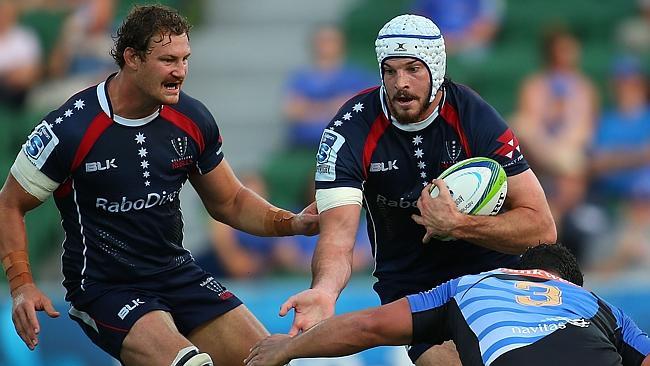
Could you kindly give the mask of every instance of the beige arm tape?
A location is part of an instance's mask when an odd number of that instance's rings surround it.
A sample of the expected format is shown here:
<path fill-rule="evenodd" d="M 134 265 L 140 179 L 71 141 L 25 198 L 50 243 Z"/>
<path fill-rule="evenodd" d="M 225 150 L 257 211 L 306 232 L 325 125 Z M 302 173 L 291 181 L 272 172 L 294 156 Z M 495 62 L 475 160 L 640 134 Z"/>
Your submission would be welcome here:
<path fill-rule="evenodd" d="M 274 236 L 289 236 L 294 234 L 292 229 L 291 224 L 293 220 L 296 215 L 286 210 L 284 210 L 274 207 L 270 207 L 267 212 L 264 221 L 265 230 L 269 235 Z"/>
<path fill-rule="evenodd" d="M 2 265 L 9 283 L 12 296 L 14 291 L 25 284 L 34 283 L 31 273 L 27 251 L 19 250 L 10 253 L 2 258 Z"/>

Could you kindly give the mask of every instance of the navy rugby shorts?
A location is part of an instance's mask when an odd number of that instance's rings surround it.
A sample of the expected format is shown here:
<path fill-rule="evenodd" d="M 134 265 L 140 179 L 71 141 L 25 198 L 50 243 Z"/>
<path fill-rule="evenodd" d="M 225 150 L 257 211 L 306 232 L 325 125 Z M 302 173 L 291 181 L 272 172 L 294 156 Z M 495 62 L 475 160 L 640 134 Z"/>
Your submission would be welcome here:
<path fill-rule="evenodd" d="M 170 313 L 180 333 L 186 336 L 200 325 L 239 306 L 242 302 L 209 274 L 203 270 L 193 261 L 173 270 L 145 280 L 135 281 L 130 284 L 108 284 L 94 282 L 85 286 L 85 291 L 80 291 L 71 299 L 70 318 L 76 321 L 91 340 L 102 349 L 119 360 L 123 340 L 136 321 L 148 312 L 160 310 Z"/>

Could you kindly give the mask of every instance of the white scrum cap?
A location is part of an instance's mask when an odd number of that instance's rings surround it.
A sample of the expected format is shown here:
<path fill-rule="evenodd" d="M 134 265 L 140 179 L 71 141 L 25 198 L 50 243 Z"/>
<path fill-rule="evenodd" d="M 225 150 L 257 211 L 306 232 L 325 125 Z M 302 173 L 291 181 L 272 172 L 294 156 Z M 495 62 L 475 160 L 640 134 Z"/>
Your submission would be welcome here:
<path fill-rule="evenodd" d="M 375 44 L 377 57 L 383 82 L 382 64 L 387 58 L 398 57 L 412 57 L 420 60 L 428 67 L 431 79 L 431 90 L 430 101 L 432 101 L 443 82 L 446 68 L 446 56 L 443 36 L 438 27 L 428 18 L 416 15 L 407 14 L 398 16 L 389 21 L 379 32 Z"/>

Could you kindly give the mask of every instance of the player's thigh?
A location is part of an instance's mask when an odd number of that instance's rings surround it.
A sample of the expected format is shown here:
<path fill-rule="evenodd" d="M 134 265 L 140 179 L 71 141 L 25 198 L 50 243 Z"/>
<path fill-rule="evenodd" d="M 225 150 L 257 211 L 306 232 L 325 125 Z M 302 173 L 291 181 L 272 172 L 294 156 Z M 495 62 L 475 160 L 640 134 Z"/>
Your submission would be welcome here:
<path fill-rule="evenodd" d="M 430 348 L 426 351 L 416 360 L 415 365 L 418 366 L 461 366 L 461 364 L 457 350 L 453 341 L 446 341 L 441 345 L 437 345 Z"/>
<path fill-rule="evenodd" d="M 236 365 L 240 366 L 254 344 L 269 335 L 268 331 L 265 328 L 249 310 L 243 304 L 209 321 L 194 329 L 188 336 L 189 340 L 203 352 L 210 354 L 215 365 L 225 366 Z"/>
<path fill-rule="evenodd" d="M 164 311 L 159 310 L 150 312 L 138 319 L 128 333 L 122 345 L 121 356 L 122 362 L 127 366 L 166 366 L 171 365 L 181 349 L 191 346 L 190 341 L 179 333 L 170 314 Z"/>

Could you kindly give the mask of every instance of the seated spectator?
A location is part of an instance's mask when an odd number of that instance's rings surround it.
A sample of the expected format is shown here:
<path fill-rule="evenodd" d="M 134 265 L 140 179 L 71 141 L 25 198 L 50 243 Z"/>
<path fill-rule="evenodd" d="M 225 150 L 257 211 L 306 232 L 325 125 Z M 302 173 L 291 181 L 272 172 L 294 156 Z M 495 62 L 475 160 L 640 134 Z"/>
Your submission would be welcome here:
<path fill-rule="evenodd" d="M 543 69 L 527 78 L 523 83 L 519 95 L 519 104 L 513 120 L 516 129 L 527 159 L 537 174 L 546 192 L 550 206 L 560 233 L 562 221 L 569 212 L 582 202 L 586 188 L 587 149 L 593 134 L 595 115 L 598 108 L 595 89 L 591 81 L 579 70 L 580 46 L 577 39 L 565 29 L 558 28 L 552 30 L 545 35 L 542 46 L 542 52 L 544 65 Z"/>
<path fill-rule="evenodd" d="M 115 0 L 89 0 L 87 1 L 72 1 L 77 4 L 73 12 L 65 22 L 62 29 L 61 36 L 52 52 L 49 62 L 49 77 L 56 78 L 81 76 L 99 80 L 105 78 L 108 74 L 116 69 L 113 60 L 106 51 L 112 47 L 111 31 L 113 27 L 115 7 Z"/>
<path fill-rule="evenodd" d="M 593 147 L 592 173 L 594 177 L 593 191 L 598 201 L 609 203 L 618 215 L 616 232 L 618 245 L 599 268 L 608 271 L 614 271 L 624 269 L 650 269 L 650 105 L 648 101 L 648 80 L 639 60 L 630 56 L 624 56 L 617 59 L 613 66 L 611 84 L 614 95 L 615 107 L 604 112 L 597 130 Z"/>
<path fill-rule="evenodd" d="M 286 146 L 270 158 L 264 168 L 264 176 L 269 185 L 270 197 L 273 202 L 284 207 L 297 207 L 313 178 L 315 170 L 315 157 L 323 130 L 345 101 L 359 91 L 378 84 L 378 77 L 345 62 L 345 39 L 340 29 L 330 24 L 317 29 L 311 39 L 312 64 L 296 69 L 289 75 L 283 109 L 287 124 Z"/>
<path fill-rule="evenodd" d="M 0 104 L 16 108 L 21 108 L 25 101 L 27 94 L 39 79 L 41 64 L 41 46 L 35 33 L 29 29 L 21 26 L 17 23 L 18 11 L 15 0 L 0 0 Z"/>
<path fill-rule="evenodd" d="M 197 256 L 197 260 L 207 271 L 212 273 L 216 276 L 230 278 L 246 278 L 259 277 L 274 270 L 278 238 L 272 237 L 260 237 L 245 233 L 217 221 L 211 220 L 209 238 L 211 250 L 206 250 Z M 244 185 L 261 196 L 266 197 L 266 184 L 258 174 L 250 173 L 242 176 L 241 180 Z"/>
<path fill-rule="evenodd" d="M 279 239 L 277 246 L 282 249 L 276 251 L 276 255 L 278 266 L 277 270 L 286 273 L 309 275 L 311 272 L 311 261 L 318 239 L 318 235 L 309 237 L 305 236 L 284 237 Z M 370 270 L 373 259 L 371 252 L 371 244 L 368 237 L 366 227 L 365 213 L 363 212 L 357 232 L 353 254 L 352 273 L 363 272 Z"/>
<path fill-rule="evenodd" d="M 483 58 L 499 28 L 501 22 L 504 5 L 503 0 L 456 0 L 452 1 L 440 0 L 415 0 L 412 6 L 413 12 L 419 15 L 425 16 L 433 20 L 440 29 L 445 39 L 446 52 L 450 55 L 459 55 L 460 59 L 468 61 L 479 60 Z"/>
<path fill-rule="evenodd" d="M 313 64 L 295 70 L 289 77 L 287 88 L 287 94 L 284 106 L 284 113 L 289 124 L 288 129 L 288 144 L 293 147 L 310 149 L 315 152 L 323 130 L 344 102 L 356 93 L 377 83 L 376 78 L 372 78 L 370 74 L 345 62 L 345 40 L 343 34 L 337 27 L 329 25 L 318 28 L 312 38 L 312 50 Z"/>

